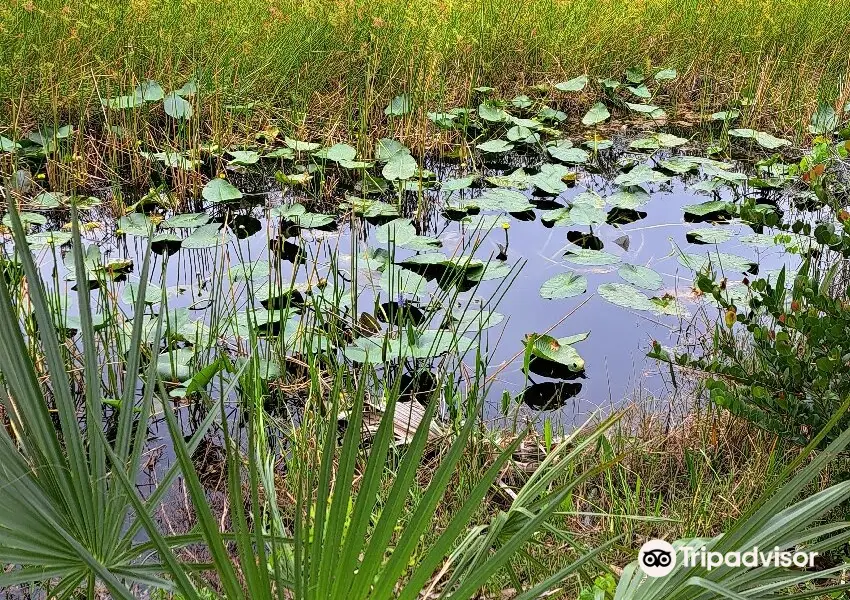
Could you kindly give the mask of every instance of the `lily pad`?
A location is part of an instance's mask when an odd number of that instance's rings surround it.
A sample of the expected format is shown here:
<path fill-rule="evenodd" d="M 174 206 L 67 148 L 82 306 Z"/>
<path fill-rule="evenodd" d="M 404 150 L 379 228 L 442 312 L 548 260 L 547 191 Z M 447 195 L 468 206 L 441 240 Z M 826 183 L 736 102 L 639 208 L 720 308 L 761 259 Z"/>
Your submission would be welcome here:
<path fill-rule="evenodd" d="M 594 126 L 606 120 L 610 117 L 610 113 L 605 105 L 600 102 L 596 102 L 582 118 L 582 123 L 586 126 Z"/>
<path fill-rule="evenodd" d="M 199 227 L 205 225 L 210 221 L 210 217 L 205 213 L 186 213 L 173 216 L 165 220 L 162 224 L 162 228 L 169 228 L 173 229 L 178 228 L 185 228 L 189 229 Z"/>
<path fill-rule="evenodd" d="M 476 148 L 483 152 L 492 153 L 503 153 L 511 150 L 515 147 L 510 142 L 499 139 L 495 139 L 476 145 Z"/>
<path fill-rule="evenodd" d="M 568 251 L 565 255 L 565 260 L 572 263 L 589 266 L 603 266 L 616 264 L 621 262 L 620 258 L 612 254 L 602 251 L 579 248 L 575 248 Z"/>
<path fill-rule="evenodd" d="M 384 111 L 385 115 L 393 117 L 403 116 L 411 112 L 412 108 L 412 100 L 408 94 L 401 94 L 394 97 Z"/>
<path fill-rule="evenodd" d="M 617 176 L 614 181 L 617 184 L 625 187 L 640 186 L 653 183 L 665 183 L 671 180 L 670 178 L 644 164 L 638 164 L 627 173 L 623 173 Z"/>
<path fill-rule="evenodd" d="M 548 153 L 554 158 L 562 162 L 574 164 L 579 164 L 587 162 L 590 156 L 587 151 L 574 147 L 568 139 L 547 147 Z"/>
<path fill-rule="evenodd" d="M 376 241 L 382 244 L 387 244 L 391 241 L 400 246 L 410 241 L 417 236 L 417 232 L 410 219 L 403 218 L 393 220 L 378 227 L 375 233 Z"/>
<path fill-rule="evenodd" d="M 228 154 L 232 157 L 230 164 L 242 166 L 249 166 L 258 163 L 260 159 L 260 155 L 258 152 L 250 150 L 238 151 L 229 151 Z"/>
<path fill-rule="evenodd" d="M 633 285 L 644 289 L 653 290 L 657 290 L 661 288 L 663 284 L 662 276 L 655 271 L 647 267 L 638 265 L 624 264 L 618 271 L 618 275 L 627 282 Z"/>
<path fill-rule="evenodd" d="M 477 177 L 477 175 L 471 175 L 465 177 L 450 179 L 440 183 L 440 190 L 448 192 L 457 191 L 469 188 L 473 184 Z"/>
<path fill-rule="evenodd" d="M 726 273 L 739 272 L 743 273 L 750 272 L 758 263 L 737 255 L 713 251 L 707 254 L 680 254 L 678 258 L 678 262 L 687 268 L 697 272 L 702 271 L 710 265 L 717 273 Z"/>
<path fill-rule="evenodd" d="M 585 75 L 581 75 L 567 81 L 558 83 L 554 85 L 555 89 L 566 92 L 578 92 L 583 90 L 588 85 L 588 77 Z"/>
<path fill-rule="evenodd" d="M 533 205 L 529 201 L 527 197 L 521 193 L 516 191 L 498 188 L 500 189 L 488 189 L 482 195 L 476 199 L 476 204 L 483 210 L 497 210 L 512 213 L 521 213 L 533 209 Z"/>
<path fill-rule="evenodd" d="M 719 244 L 727 241 L 733 238 L 733 232 L 727 228 L 721 227 L 708 227 L 690 231 L 686 234 L 688 238 L 692 238 L 700 242 L 707 244 Z"/>
<path fill-rule="evenodd" d="M 309 142 L 297 140 L 289 137 L 285 137 L 284 141 L 287 146 L 296 152 L 312 152 L 320 148 L 320 144 L 316 143 Z"/>
<path fill-rule="evenodd" d="M 419 274 L 395 265 L 389 265 L 384 271 L 381 277 L 380 284 L 381 288 L 393 298 L 400 294 L 407 296 L 412 296 L 416 297 L 424 295 L 427 290 L 427 280 Z"/>
<path fill-rule="evenodd" d="M 163 107 L 166 114 L 174 119 L 183 120 L 191 118 L 193 114 L 193 108 L 189 102 L 175 92 L 167 94 L 163 99 Z"/>
<path fill-rule="evenodd" d="M 418 167 L 416 160 L 410 155 L 405 153 L 399 152 L 391 157 L 383 168 L 382 173 L 383 177 L 389 181 L 398 180 L 406 180 L 411 178 L 416 174 Z"/>
<path fill-rule="evenodd" d="M 182 248 L 187 249 L 202 249 L 213 248 L 221 244 L 227 243 L 230 239 L 230 235 L 226 229 L 221 229 L 219 224 L 209 224 L 199 227 L 191 232 L 189 236 L 182 241 Z"/>
<path fill-rule="evenodd" d="M 776 137 L 768 133 L 751 129 L 732 129 L 727 133 L 731 136 L 754 140 L 758 144 L 766 149 L 773 150 L 785 146 L 790 146 L 791 142 L 785 139 Z"/>
<path fill-rule="evenodd" d="M 650 199 L 650 195 L 645 191 L 637 186 L 628 190 L 621 190 L 612 194 L 606 198 L 606 202 L 614 207 L 629 210 L 633 210 L 648 203 Z"/>
<path fill-rule="evenodd" d="M 212 203 L 222 203 L 240 200 L 243 196 L 241 192 L 234 186 L 224 179 L 218 178 L 214 178 L 207 183 L 202 190 L 202 197 L 206 200 Z"/>
<path fill-rule="evenodd" d="M 716 213 L 722 213 L 728 211 L 729 206 L 727 202 L 718 200 L 715 200 L 702 203 L 684 206 L 682 211 L 686 214 L 702 217 Z"/>
<path fill-rule="evenodd" d="M 585 276 L 570 272 L 559 274 L 551 278 L 544 282 L 540 289 L 540 296 L 547 299 L 563 299 L 579 295 L 585 293 L 587 289 L 587 279 Z"/>
<path fill-rule="evenodd" d="M 607 283 L 599 286 L 597 290 L 600 296 L 609 302 L 618 306 L 635 310 L 656 311 L 656 307 L 649 297 L 632 285 L 619 283 Z"/>
<path fill-rule="evenodd" d="M 526 345 L 531 344 L 531 355 L 546 360 L 554 362 L 567 367 L 570 371 L 577 372 L 583 371 L 585 367 L 585 362 L 580 355 L 570 343 L 570 340 L 576 338 L 557 338 L 544 334 L 531 334 L 523 341 Z"/>

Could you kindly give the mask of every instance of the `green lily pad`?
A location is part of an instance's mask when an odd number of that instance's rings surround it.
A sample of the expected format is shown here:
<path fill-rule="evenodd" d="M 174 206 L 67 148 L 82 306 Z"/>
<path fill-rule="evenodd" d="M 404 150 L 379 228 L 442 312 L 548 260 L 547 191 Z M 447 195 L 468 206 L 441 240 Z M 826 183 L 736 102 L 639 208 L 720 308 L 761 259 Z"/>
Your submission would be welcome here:
<path fill-rule="evenodd" d="M 568 251 L 565 255 L 565 260 L 572 263 L 589 266 L 603 266 L 617 264 L 621 262 L 620 258 L 612 254 L 602 251 L 579 248 L 575 248 Z"/>
<path fill-rule="evenodd" d="M 424 295 L 427 291 L 427 280 L 419 274 L 395 265 L 389 265 L 384 271 L 380 280 L 380 285 L 383 290 L 389 294 L 391 298 L 395 298 L 399 294 L 418 297 Z"/>
<path fill-rule="evenodd" d="M 684 213 L 700 217 L 703 217 L 715 213 L 720 213 L 728 211 L 729 206 L 727 202 L 723 201 L 715 200 L 702 203 L 684 206 L 683 209 Z"/>
<path fill-rule="evenodd" d="M 118 229 L 125 234 L 141 237 L 148 237 L 153 229 L 153 223 L 144 213 L 131 213 L 118 219 L 117 225 Z"/>
<path fill-rule="evenodd" d="M 138 297 L 139 283 L 135 281 L 131 281 L 126 284 L 122 292 L 122 300 L 126 305 L 134 306 Z M 162 288 L 150 282 L 146 285 L 145 292 L 144 302 L 151 305 L 160 303 L 162 298 Z"/>
<path fill-rule="evenodd" d="M 246 151 L 229 151 L 228 154 L 232 157 L 230 164 L 245 166 L 253 165 L 259 162 L 260 158 L 260 154 L 256 151 L 248 150 Z"/>
<path fill-rule="evenodd" d="M 321 144 L 297 140 L 289 137 L 285 137 L 284 141 L 287 146 L 296 152 L 312 152 L 320 148 Z"/>
<path fill-rule="evenodd" d="M 241 192 L 234 186 L 224 179 L 218 178 L 214 178 L 207 183 L 202 190 L 202 197 L 206 200 L 212 203 L 222 203 L 240 200 L 243 196 Z"/>
<path fill-rule="evenodd" d="M 201 226 L 191 232 L 189 236 L 184 239 L 182 243 L 182 248 L 187 249 L 202 249 L 213 248 L 221 244 L 225 244 L 232 238 L 226 229 L 221 229 L 220 225 L 214 223 Z"/>
<path fill-rule="evenodd" d="M 600 296 L 609 302 L 618 306 L 635 310 L 656 311 L 656 307 L 649 297 L 632 285 L 619 283 L 607 283 L 599 286 L 597 290 Z"/>
<path fill-rule="evenodd" d="M 202 213 L 185 213 L 173 216 L 167 219 L 161 224 L 163 228 L 175 229 L 178 228 L 185 228 L 190 229 L 202 226 L 206 224 L 210 221 L 209 215 Z"/>
<path fill-rule="evenodd" d="M 766 149 L 773 150 L 785 146 L 790 146 L 791 142 L 785 139 L 776 137 L 768 133 L 751 129 L 733 129 L 728 132 L 730 136 L 748 139 L 752 139 L 758 144 Z"/>
<path fill-rule="evenodd" d="M 31 234 L 26 236 L 27 243 L 34 248 L 40 248 L 50 246 L 58 247 L 70 242 L 72 237 L 71 233 L 63 231 L 49 231 L 47 232 L 43 232 Z"/>
<path fill-rule="evenodd" d="M 485 121 L 496 123 L 506 122 L 510 116 L 502 109 L 489 103 L 481 103 L 478 108 L 478 116 Z"/>
<path fill-rule="evenodd" d="M 578 92 L 583 90 L 588 85 L 588 77 L 585 75 L 581 75 L 567 81 L 558 83 L 554 85 L 555 89 L 566 92 Z"/>
<path fill-rule="evenodd" d="M 492 153 L 503 153 L 511 150 L 515 147 L 510 142 L 499 139 L 495 139 L 476 145 L 476 148 L 483 152 Z"/>
<path fill-rule="evenodd" d="M 186 100 L 175 92 L 167 94 L 163 99 L 163 108 L 166 114 L 174 119 L 183 120 L 191 118 L 193 114 L 193 109 L 191 104 Z"/>
<path fill-rule="evenodd" d="M 526 345 L 531 344 L 531 354 L 536 357 L 557 363 L 566 367 L 571 371 L 576 372 L 580 372 L 584 370 L 585 366 L 585 362 L 569 341 L 575 338 L 557 338 L 544 334 L 530 334 L 524 342 Z"/>
<path fill-rule="evenodd" d="M 376 160 L 383 162 L 387 162 L 395 156 L 401 154 L 410 154 L 410 150 L 400 142 L 396 140 L 388 138 L 381 138 L 376 145 Z"/>
<path fill-rule="evenodd" d="M 548 153 L 554 158 L 562 162 L 574 164 L 581 164 L 587 162 L 590 157 L 587 151 L 573 147 L 572 143 L 568 140 L 562 140 L 553 145 L 547 146 Z"/>
<path fill-rule="evenodd" d="M 416 174 L 418 167 L 416 160 L 410 155 L 405 153 L 399 152 L 391 157 L 382 169 L 382 174 L 384 178 L 390 181 L 399 180 L 406 180 L 411 178 Z"/>
<path fill-rule="evenodd" d="M 757 264 L 753 261 L 737 255 L 713 251 L 707 254 L 680 254 L 677 261 L 685 267 L 697 272 L 702 271 L 710 265 L 719 273 L 748 272 Z"/>
<path fill-rule="evenodd" d="M 375 233 L 376 241 L 382 244 L 387 244 L 391 241 L 400 246 L 410 241 L 417 236 L 416 230 L 410 219 L 400 218 L 389 222 L 377 227 Z"/>
<path fill-rule="evenodd" d="M 627 282 L 633 285 L 644 289 L 653 290 L 661 289 L 663 282 L 661 275 L 655 271 L 647 267 L 638 265 L 624 264 L 618 271 L 618 275 Z"/>
<path fill-rule="evenodd" d="M 733 232 L 727 228 L 721 227 L 708 227 L 694 230 L 688 232 L 687 236 L 695 239 L 700 242 L 707 244 L 719 244 L 727 241 L 733 238 Z"/>
<path fill-rule="evenodd" d="M 651 198 L 649 194 L 639 187 L 635 187 L 628 190 L 621 190 L 612 194 L 606 198 L 606 202 L 614 207 L 629 210 L 634 210 L 648 203 Z"/>
<path fill-rule="evenodd" d="M 617 176 L 614 181 L 617 184 L 626 187 L 640 186 L 653 183 L 665 183 L 671 180 L 670 178 L 652 169 L 644 164 L 638 164 L 627 173 L 623 173 Z"/>
<path fill-rule="evenodd" d="M 488 189 L 482 195 L 475 200 L 481 210 L 495 210 L 513 213 L 521 213 L 533 209 L 533 206 L 525 195 L 517 191 L 498 188 L 499 189 Z"/>
<path fill-rule="evenodd" d="M 543 283 L 540 289 L 540 296 L 547 299 L 563 299 L 579 295 L 585 293 L 587 289 L 587 278 L 582 275 L 568 272 L 554 276 Z"/>
<path fill-rule="evenodd" d="M 610 113 L 605 105 L 600 102 L 596 102 L 582 118 L 582 123 L 586 126 L 594 126 L 606 120 L 610 117 Z"/>
<path fill-rule="evenodd" d="M 469 188 L 474 182 L 478 176 L 476 175 L 471 175 L 465 177 L 450 179 L 440 183 L 440 190 L 448 192 L 457 191 Z"/>
<path fill-rule="evenodd" d="M 410 113 L 412 109 L 412 100 L 408 94 L 401 94 L 394 97 L 384 111 L 385 115 L 393 117 L 403 116 Z"/>

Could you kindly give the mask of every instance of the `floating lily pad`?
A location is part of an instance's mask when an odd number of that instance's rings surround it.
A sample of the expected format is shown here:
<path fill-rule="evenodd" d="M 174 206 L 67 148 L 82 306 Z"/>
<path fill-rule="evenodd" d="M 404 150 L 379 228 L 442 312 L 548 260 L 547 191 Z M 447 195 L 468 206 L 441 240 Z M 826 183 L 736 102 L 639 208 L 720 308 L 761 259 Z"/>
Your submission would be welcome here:
<path fill-rule="evenodd" d="M 581 91 L 588 85 L 588 77 L 585 75 L 581 75 L 567 81 L 558 83 L 554 85 L 555 89 L 566 92 L 576 92 Z"/>
<path fill-rule="evenodd" d="M 63 231 L 48 231 L 27 235 L 26 240 L 33 248 L 39 248 L 49 246 L 57 247 L 70 242 L 72 237 L 71 233 Z"/>
<path fill-rule="evenodd" d="M 566 367 L 573 372 L 580 372 L 584 370 L 585 366 L 585 362 L 580 355 L 571 344 L 571 340 L 575 340 L 579 336 L 574 336 L 563 338 L 555 338 L 552 336 L 544 334 L 529 334 L 524 342 L 525 345 L 531 344 L 531 352 L 532 356 L 553 362 Z"/>
<path fill-rule="evenodd" d="M 389 265 L 382 274 L 380 281 L 381 288 L 388 293 L 391 297 L 395 297 L 399 294 L 410 296 L 420 296 L 425 294 L 427 290 L 427 280 L 419 274 L 395 265 Z"/>
<path fill-rule="evenodd" d="M 447 180 L 440 183 L 440 190 L 448 192 L 457 191 L 469 188 L 473 184 L 477 177 L 477 175 L 471 175 L 469 176 Z"/>
<path fill-rule="evenodd" d="M 189 236 L 184 239 L 182 243 L 182 248 L 187 249 L 202 249 L 213 248 L 221 244 L 227 243 L 230 239 L 230 235 L 226 229 L 221 229 L 219 224 L 208 224 L 197 228 L 191 232 Z"/>
<path fill-rule="evenodd" d="M 25 229 L 30 226 L 35 225 L 43 226 L 47 223 L 47 219 L 43 214 L 28 212 L 19 212 L 19 217 L 22 225 Z M 12 227 L 11 214 L 6 214 L 2 220 L 2 224 L 7 227 Z"/>
<path fill-rule="evenodd" d="M 163 107 L 166 114 L 174 119 L 183 120 L 191 118 L 193 114 L 193 108 L 189 102 L 175 92 L 167 94 L 163 99 Z"/>
<path fill-rule="evenodd" d="M 644 164 L 638 164 L 627 173 L 623 173 L 617 176 L 614 181 L 617 184 L 626 187 L 640 186 L 653 183 L 665 183 L 671 180 L 670 178 Z"/>
<path fill-rule="evenodd" d="M 284 142 L 287 146 L 296 152 L 312 152 L 318 149 L 322 145 L 315 143 L 297 140 L 289 137 L 285 137 Z"/>
<path fill-rule="evenodd" d="M 501 189 L 488 189 L 475 201 L 481 210 L 497 210 L 512 213 L 519 213 L 534 209 L 533 206 L 529 201 L 527 197 L 521 193 L 513 190 Z"/>
<path fill-rule="evenodd" d="M 768 133 L 751 129 L 731 129 L 728 133 L 730 136 L 748 139 L 752 139 L 758 144 L 766 149 L 773 150 L 785 146 L 790 146 L 791 142 L 785 139 L 776 137 Z"/>
<path fill-rule="evenodd" d="M 376 241 L 382 244 L 387 244 L 391 241 L 398 245 L 403 245 L 417 236 L 416 230 L 410 219 L 403 218 L 393 220 L 378 227 L 375 233 Z"/>
<path fill-rule="evenodd" d="M 680 254 L 678 258 L 679 263 L 692 270 L 699 272 L 711 265 L 715 272 L 721 273 L 727 273 L 738 272 L 745 273 L 750 271 L 757 267 L 757 263 L 749 259 L 737 255 L 713 251 L 707 254 Z"/>
<path fill-rule="evenodd" d="M 606 120 L 611 116 L 606 106 L 600 102 L 596 102 L 582 118 L 582 123 L 586 126 L 594 126 Z"/>
<path fill-rule="evenodd" d="M 733 232 L 727 228 L 721 227 L 707 227 L 690 231 L 687 234 L 689 241 L 692 239 L 705 244 L 719 244 L 727 241 L 733 238 Z"/>
<path fill-rule="evenodd" d="M 416 174 L 418 167 L 416 160 L 411 155 L 400 152 L 391 157 L 383 168 L 382 173 L 383 177 L 389 181 L 410 179 Z"/>
<path fill-rule="evenodd" d="M 132 213 L 121 217 L 117 223 L 118 229 L 125 234 L 141 237 L 148 237 L 152 231 L 153 225 L 152 221 L 144 213 Z"/>
<path fill-rule="evenodd" d="M 250 150 L 246 150 L 244 151 L 229 151 L 228 153 L 232 158 L 230 162 L 231 164 L 243 166 L 249 166 L 258 163 L 260 159 L 260 155 L 258 152 Z"/>
<path fill-rule="evenodd" d="M 728 202 L 717 200 L 697 204 L 684 206 L 683 210 L 686 215 L 693 215 L 699 217 L 705 217 L 712 214 L 728 212 L 729 207 Z"/>
<path fill-rule="evenodd" d="M 202 197 L 212 203 L 222 203 L 240 200 L 243 196 L 241 192 L 234 186 L 224 179 L 218 178 L 214 178 L 207 183 L 202 190 Z"/>
<path fill-rule="evenodd" d="M 644 289 L 653 290 L 657 290 L 661 288 L 663 284 L 662 276 L 655 271 L 647 267 L 638 265 L 624 264 L 618 271 L 618 275 L 627 282 L 633 285 Z"/>
<path fill-rule="evenodd" d="M 540 289 L 540 296 L 547 299 L 563 299 L 579 295 L 585 293 L 587 289 L 587 279 L 585 276 L 569 272 L 567 273 L 559 274 L 551 278 L 544 282 Z"/>
<path fill-rule="evenodd" d="M 482 330 L 493 327 L 501 323 L 505 318 L 503 314 L 494 311 L 483 309 L 476 309 L 472 307 L 463 307 L 453 312 L 452 317 L 455 330 L 459 332 L 475 331 Z"/>
<path fill-rule="evenodd" d="M 602 251 L 577 248 L 568 251 L 565 255 L 565 260 L 572 263 L 589 266 L 603 266 L 616 264 L 622 261 L 620 258 L 612 254 Z"/>
<path fill-rule="evenodd" d="M 619 283 L 607 283 L 599 286 L 597 291 L 601 297 L 615 305 L 635 310 L 656 311 L 656 307 L 649 297 L 632 285 Z"/>
<path fill-rule="evenodd" d="M 645 191 L 637 186 L 628 190 L 621 190 L 607 197 L 606 201 L 614 207 L 624 209 L 633 210 L 648 203 L 650 199 L 650 195 Z"/>
<path fill-rule="evenodd" d="M 590 157 L 588 152 L 579 148 L 575 148 L 569 140 L 564 140 L 552 145 L 548 146 L 547 150 L 552 157 L 562 162 L 574 164 L 579 164 L 587 162 Z"/>
<path fill-rule="evenodd" d="M 508 121 L 509 115 L 502 109 L 489 103 L 481 103 L 478 108 L 478 116 L 485 121 L 496 123 Z"/>
<path fill-rule="evenodd" d="M 408 94 L 401 94 L 394 97 L 384 111 L 385 115 L 393 117 L 403 116 L 411 112 L 412 108 L 412 100 Z"/>
<path fill-rule="evenodd" d="M 499 139 L 495 139 L 476 145 L 476 148 L 483 152 L 492 153 L 503 153 L 511 150 L 515 147 L 507 141 Z"/>
<path fill-rule="evenodd" d="M 173 229 L 178 228 L 195 228 L 207 224 L 210 220 L 209 214 L 201 213 L 186 213 L 173 216 L 165 220 L 162 224 L 162 228 L 169 228 Z"/>

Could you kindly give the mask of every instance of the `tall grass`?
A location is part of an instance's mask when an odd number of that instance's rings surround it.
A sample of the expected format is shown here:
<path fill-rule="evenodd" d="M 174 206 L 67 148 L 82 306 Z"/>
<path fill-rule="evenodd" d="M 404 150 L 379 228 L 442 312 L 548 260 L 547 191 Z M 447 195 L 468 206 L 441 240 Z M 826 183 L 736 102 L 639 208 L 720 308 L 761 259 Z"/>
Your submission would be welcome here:
<path fill-rule="evenodd" d="M 23 124 L 100 111 L 99 99 L 130 89 L 139 79 L 154 78 L 168 88 L 180 87 L 190 76 L 198 76 L 213 93 L 206 105 L 213 115 L 212 125 L 227 119 L 225 105 L 255 102 L 261 114 L 288 119 L 290 127 L 308 126 L 330 137 L 379 122 L 388 99 L 402 91 L 412 92 L 423 106 L 453 106 L 464 102 L 473 85 L 493 85 L 506 95 L 538 82 L 555 82 L 582 72 L 606 77 L 632 65 L 676 67 L 682 74 L 675 91 L 683 101 L 716 106 L 746 94 L 752 121 L 793 131 L 821 97 L 831 102 L 848 96 L 846 39 L 850 30 L 847 1 L 807 0 L 791 3 L 775 0 L 708 2 L 693 0 L 528 0 L 524 2 L 455 0 L 322 0 L 307 3 L 284 0 L 99 1 L 15 0 L 0 7 L 0 119 Z"/>

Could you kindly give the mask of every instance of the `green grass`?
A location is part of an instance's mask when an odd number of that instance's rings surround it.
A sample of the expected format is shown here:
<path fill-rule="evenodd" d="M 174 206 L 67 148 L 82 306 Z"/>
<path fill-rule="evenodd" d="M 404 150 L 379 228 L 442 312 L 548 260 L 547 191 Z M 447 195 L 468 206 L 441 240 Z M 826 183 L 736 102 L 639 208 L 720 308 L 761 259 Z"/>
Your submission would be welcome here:
<path fill-rule="evenodd" d="M 386 128 L 401 136 L 424 130 L 424 109 L 408 120 L 387 126 L 382 111 L 392 97 L 401 92 L 412 93 L 419 107 L 431 110 L 465 104 L 471 87 L 490 84 L 507 97 L 537 83 L 555 83 L 584 72 L 607 78 L 632 65 L 677 68 L 681 75 L 672 92 L 686 113 L 750 98 L 744 120 L 770 130 L 799 133 L 819 100 L 846 102 L 848 4 L 829 0 L 704 2 L 695 0 L 527 0 L 523 2 L 465 0 L 270 2 L 264 0 L 85 2 L 15 0 L 0 7 L 0 123 L 23 128 L 38 123 L 81 121 L 84 115 L 98 119 L 101 99 L 125 92 L 141 79 L 152 78 L 173 90 L 195 75 L 204 83 L 205 133 L 233 127 L 226 105 L 256 102 L 254 120 L 281 119 L 287 130 L 303 128 L 333 140 Z"/>

